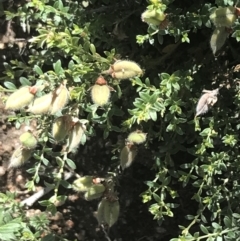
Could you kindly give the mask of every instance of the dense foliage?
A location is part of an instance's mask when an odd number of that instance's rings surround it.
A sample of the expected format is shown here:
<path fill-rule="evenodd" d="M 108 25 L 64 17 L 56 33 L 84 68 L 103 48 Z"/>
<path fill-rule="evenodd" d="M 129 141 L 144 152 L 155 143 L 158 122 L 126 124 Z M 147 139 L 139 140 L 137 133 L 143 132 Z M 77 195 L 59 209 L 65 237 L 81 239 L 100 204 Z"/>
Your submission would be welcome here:
<path fill-rule="evenodd" d="M 108 191 L 115 201 L 125 197 L 115 192 L 122 189 L 118 179 L 125 173 L 138 168 L 146 170 L 149 176 L 143 175 L 142 180 L 145 184 L 145 191 L 136 195 L 135 199 L 141 198 L 158 224 L 170 233 L 165 240 L 218 240 L 237 240 L 240 234 L 239 217 L 240 188 L 239 179 L 240 166 L 239 155 L 239 117 L 240 101 L 238 76 L 240 25 L 237 17 L 233 19 L 223 42 L 211 38 L 215 28 L 210 16 L 215 9 L 221 7 L 233 6 L 237 3 L 230 0 L 203 1 L 143 0 L 134 1 L 130 0 L 120 1 L 101 0 L 77 1 L 35 0 L 31 1 L 0 1 L 0 10 L 3 29 L 1 37 L 1 91 L 7 93 L 25 86 L 39 86 L 36 96 L 40 97 L 66 87 L 71 95 L 68 102 L 52 114 L 32 113 L 23 108 L 16 110 L 17 115 L 9 116 L 9 120 L 18 128 L 24 123 L 28 125 L 35 118 L 38 123 L 37 145 L 29 149 L 34 149 L 32 158 L 27 171 L 33 176 L 26 184 L 26 189 L 35 190 L 35 185 L 44 181 L 45 185 L 54 189 L 51 199 L 39 201 L 49 211 L 56 212 L 58 206 L 66 201 L 67 194 L 58 194 L 61 186 L 72 191 L 71 181 L 64 180 L 64 173 L 75 170 L 75 175 L 78 179 L 80 174 L 103 178 Z M 62 153 L 62 148 L 66 143 L 65 139 L 57 143 L 53 138 L 52 127 L 54 120 L 63 115 L 71 115 L 79 119 L 84 131 L 79 149 Z M 0 221 L 0 229 L 5 236 L 0 237 L 3 240 L 13 240 L 30 225 L 25 215 L 11 217 L 10 211 L 14 211 L 17 204 L 2 194 L 0 202 L 12 203 L 3 211 L 8 213 L 8 220 Z M 125 145 L 124 141 L 130 133 L 137 130 L 147 133 L 146 143 L 133 145 L 138 152 L 131 166 L 119 173 L 120 153 Z M 143 68 L 143 74 L 121 80 L 114 75 L 105 75 L 107 70 L 118 60 L 132 60 Z M 111 90 L 109 102 L 100 106 L 92 102 L 91 89 L 101 74 L 107 82 Z M 195 109 L 203 89 L 212 90 L 219 88 L 217 100 L 206 114 L 196 117 Z M 142 15 L 147 9 L 157 11 L 163 15 L 152 23 L 145 22 Z M 22 236 L 21 240 L 44 240 L 40 235 L 41 230 L 34 226 L 37 232 L 27 236 Z M 105 222 L 110 226 L 119 224 L 112 219 Z M 82 172 L 88 162 L 88 171 Z M 17 229 L 15 234 L 7 228 Z M 44 237 L 53 237 L 53 233 Z M 24 207 L 17 207 L 21 212 Z M 127 143 L 128 149 L 133 147 Z M 120 213 L 124 211 L 120 206 Z"/>

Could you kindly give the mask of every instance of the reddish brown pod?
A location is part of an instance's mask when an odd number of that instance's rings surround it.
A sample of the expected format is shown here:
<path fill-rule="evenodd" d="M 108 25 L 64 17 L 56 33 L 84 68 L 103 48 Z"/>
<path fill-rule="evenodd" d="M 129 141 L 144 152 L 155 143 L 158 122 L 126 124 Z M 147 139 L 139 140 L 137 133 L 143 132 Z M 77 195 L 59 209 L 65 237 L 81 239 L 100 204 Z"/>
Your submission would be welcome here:
<path fill-rule="evenodd" d="M 99 105 L 99 106 L 103 106 L 108 103 L 111 95 L 111 91 L 115 91 L 112 87 L 108 86 L 107 81 L 101 76 L 99 77 L 98 77 L 94 85 L 90 88 L 91 92 L 91 96 L 93 103 Z"/>

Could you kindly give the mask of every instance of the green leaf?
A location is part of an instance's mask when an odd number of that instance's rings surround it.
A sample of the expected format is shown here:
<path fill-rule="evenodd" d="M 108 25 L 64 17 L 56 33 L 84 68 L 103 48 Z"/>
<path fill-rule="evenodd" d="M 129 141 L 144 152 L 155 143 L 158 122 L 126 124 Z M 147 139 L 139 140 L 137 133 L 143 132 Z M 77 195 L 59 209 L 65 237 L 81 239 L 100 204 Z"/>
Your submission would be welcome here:
<path fill-rule="evenodd" d="M 50 161 L 45 158 L 43 157 L 42 156 L 41 160 L 45 166 L 48 166 L 49 162 Z"/>
<path fill-rule="evenodd" d="M 24 86 L 31 86 L 31 85 L 30 81 L 26 78 L 24 77 L 20 77 L 20 79 L 19 79 L 21 84 Z"/>
<path fill-rule="evenodd" d="M 227 216 L 225 216 L 224 219 L 224 223 L 227 228 L 232 228 L 232 223 L 229 217 Z"/>
<path fill-rule="evenodd" d="M 61 74 L 63 70 L 62 69 L 61 64 L 61 60 L 58 60 L 57 62 L 53 64 L 53 66 L 54 70 L 57 75 Z"/>
<path fill-rule="evenodd" d="M 48 207 L 47 206 L 51 205 L 51 202 L 48 200 L 45 200 L 37 202 L 42 206 Z"/>
<path fill-rule="evenodd" d="M 152 193 L 154 199 L 157 203 L 161 202 L 161 198 L 155 193 Z"/>
<path fill-rule="evenodd" d="M 161 75 L 160 75 L 162 80 L 168 80 L 170 77 L 170 75 L 166 73 L 161 73 Z"/>
<path fill-rule="evenodd" d="M 140 96 L 143 101 L 144 99 L 144 102 L 149 102 L 150 98 L 150 95 L 144 92 L 140 92 L 139 95 Z"/>
<path fill-rule="evenodd" d="M 155 111 L 150 110 L 149 113 L 150 116 L 153 121 L 156 121 L 157 119 L 157 112 Z"/>
<path fill-rule="evenodd" d="M 218 223 L 214 222 L 212 223 L 212 227 L 214 227 L 216 229 L 221 229 L 222 228 Z"/>
<path fill-rule="evenodd" d="M 41 241 L 51 241 L 55 240 L 56 236 L 53 234 L 49 234 L 47 235 L 42 238 L 41 237 Z"/>
<path fill-rule="evenodd" d="M 144 183 L 150 187 L 154 187 L 154 182 L 150 181 L 145 181 Z"/>
<path fill-rule="evenodd" d="M 208 234 L 209 233 L 207 229 L 204 225 L 201 224 L 200 227 L 201 231 L 205 234 Z"/>
<path fill-rule="evenodd" d="M 68 165 L 68 166 L 74 170 L 76 169 L 76 165 L 75 164 L 71 159 L 67 158 L 66 161 L 66 162 Z"/>
<path fill-rule="evenodd" d="M 8 235 L 14 235 L 14 232 L 17 233 L 19 228 L 20 229 L 22 225 L 21 224 L 21 218 L 17 218 L 5 224 L 0 226 L 0 230 L 1 238 L 2 239 Z M 4 240 L 6 240 L 5 238 Z"/>
<path fill-rule="evenodd" d="M 65 180 L 61 180 L 60 183 L 62 186 L 68 189 L 72 188 L 72 185 L 66 181 Z"/>
<path fill-rule="evenodd" d="M 44 185 L 48 188 L 54 188 L 55 186 L 55 184 L 48 183 L 47 181 L 44 181 Z"/>
<path fill-rule="evenodd" d="M 5 80 L 4 85 L 5 87 L 11 90 L 16 90 L 17 88 L 12 82 L 6 81 Z"/>
<path fill-rule="evenodd" d="M 240 219 L 240 214 L 238 213 L 233 213 L 232 216 L 237 219 Z"/>
<path fill-rule="evenodd" d="M 42 70 L 39 66 L 35 65 L 33 69 L 39 76 L 42 75 L 43 75 L 43 71 Z"/>

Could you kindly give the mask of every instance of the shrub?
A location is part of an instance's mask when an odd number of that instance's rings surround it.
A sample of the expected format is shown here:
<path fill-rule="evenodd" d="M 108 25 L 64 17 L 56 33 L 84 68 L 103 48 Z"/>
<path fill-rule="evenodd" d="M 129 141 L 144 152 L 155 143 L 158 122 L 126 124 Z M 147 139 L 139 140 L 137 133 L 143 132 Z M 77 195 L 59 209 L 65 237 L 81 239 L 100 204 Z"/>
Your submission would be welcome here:
<path fill-rule="evenodd" d="M 239 186 L 238 182 L 239 166 L 239 138 L 237 133 L 239 129 L 238 118 L 239 114 L 238 59 L 238 42 L 240 38 L 239 11 L 231 0 L 197 1 L 149 0 L 148 4 L 144 1 L 84 1 L 80 3 L 72 1 L 36 1 L 14 4 L 2 3 L 3 15 L 8 21 L 14 20 L 20 35 L 24 36 L 24 40 L 19 40 L 15 37 L 9 38 L 4 49 L 7 53 L 12 53 L 13 57 L 8 56 L 3 64 L 4 70 L 0 81 L 7 88 L 1 87 L 2 91 L 14 91 L 25 86 L 37 86 L 38 90 L 29 106 L 14 108 L 19 110 L 16 116 L 8 117 L 18 129 L 24 122 L 27 126 L 32 118 L 38 121 L 37 137 L 38 143 L 33 153 L 33 160 L 28 171 L 33 177 L 26 184 L 26 188 L 33 190 L 43 177 L 49 180 L 45 185 L 55 190 L 51 198 L 39 202 L 54 214 L 58 206 L 64 203 L 68 196 L 59 194 L 59 187 L 72 188 L 71 184 L 64 175 L 69 169 L 75 176 L 74 188 L 84 193 L 86 200 L 101 198 L 98 209 L 107 210 L 108 214 L 98 216 L 99 223 L 107 223 L 110 227 L 117 221 L 121 196 L 117 194 L 119 174 L 116 168 L 120 163 L 125 172 L 136 167 L 135 163 L 139 161 L 156 176 L 151 180 L 142 180 L 146 185 L 146 190 L 141 195 L 142 201 L 148 205 L 149 211 L 157 221 L 171 233 L 170 240 L 237 240 L 239 233 Z M 81 158 L 88 158 L 95 139 L 99 143 L 112 142 L 112 152 L 107 155 L 109 162 L 100 165 L 107 167 L 104 172 L 93 177 L 90 186 L 78 182 L 80 177 L 77 173 L 82 164 Z M 147 134 L 143 144 L 134 143 L 127 140 L 128 135 L 136 130 Z M 204 101 L 205 109 L 196 117 L 196 106 L 204 88 L 206 93 Z M 25 49 L 20 48 L 22 56 L 17 55 L 11 44 L 26 43 Z M 44 97 L 44 105 L 37 106 L 36 111 L 31 111 L 35 101 Z M 4 36 L 14 36 L 8 24 Z M 145 161 L 137 154 L 137 150 L 144 154 Z M 219 95 L 210 93 L 219 87 Z M 64 133 L 55 133 L 60 125 Z M 118 141 L 116 134 L 126 141 Z M 53 127 L 53 123 L 59 123 L 58 127 Z M 53 135 L 61 136 L 55 140 Z M 111 208 L 105 208 L 106 202 Z"/>

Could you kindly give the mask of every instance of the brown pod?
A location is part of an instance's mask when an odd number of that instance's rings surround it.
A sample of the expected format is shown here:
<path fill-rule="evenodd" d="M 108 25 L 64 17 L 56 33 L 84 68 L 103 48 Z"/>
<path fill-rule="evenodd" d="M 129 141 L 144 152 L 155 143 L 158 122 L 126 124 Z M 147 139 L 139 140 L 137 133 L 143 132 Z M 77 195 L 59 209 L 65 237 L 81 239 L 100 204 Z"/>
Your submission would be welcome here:
<path fill-rule="evenodd" d="M 17 110 L 22 108 L 28 105 L 33 101 L 34 97 L 34 96 L 36 92 L 33 91 L 33 87 L 27 86 L 25 86 L 16 91 L 7 98 L 5 109 Z"/>

